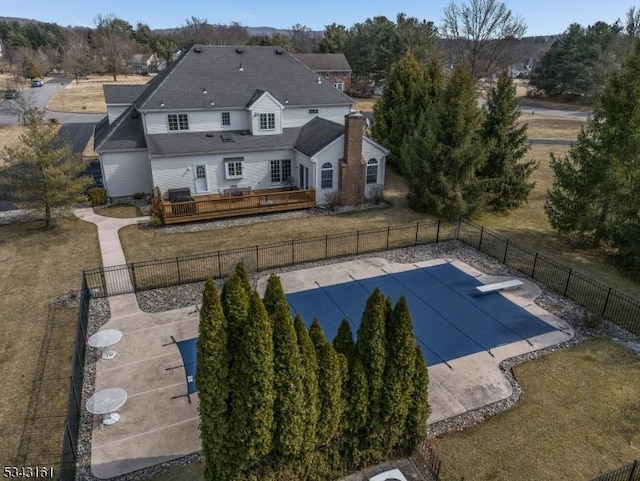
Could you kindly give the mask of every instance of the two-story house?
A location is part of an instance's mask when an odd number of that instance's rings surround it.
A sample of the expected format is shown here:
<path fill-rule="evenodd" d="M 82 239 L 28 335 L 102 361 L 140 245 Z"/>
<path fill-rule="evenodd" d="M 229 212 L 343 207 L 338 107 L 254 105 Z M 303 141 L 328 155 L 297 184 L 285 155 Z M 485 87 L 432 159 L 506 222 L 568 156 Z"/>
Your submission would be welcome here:
<path fill-rule="evenodd" d="M 380 194 L 384 183 L 386 149 L 363 135 L 363 116 L 351 110 L 352 100 L 282 49 L 271 47 L 246 47 L 195 45 L 144 86 L 104 86 L 108 114 L 95 129 L 95 150 L 99 153 L 105 187 L 109 198 L 159 191 L 165 199 L 172 190 L 187 189 L 195 201 L 210 201 L 211 210 L 220 210 L 222 198 L 238 194 L 263 207 L 285 204 L 277 192 L 300 190 L 314 204 L 324 204 L 332 193 L 338 193 L 343 204 L 357 204 Z M 293 194 L 287 194 L 289 209 L 294 207 Z M 197 204 L 198 211 L 204 211 L 205 204 Z"/>

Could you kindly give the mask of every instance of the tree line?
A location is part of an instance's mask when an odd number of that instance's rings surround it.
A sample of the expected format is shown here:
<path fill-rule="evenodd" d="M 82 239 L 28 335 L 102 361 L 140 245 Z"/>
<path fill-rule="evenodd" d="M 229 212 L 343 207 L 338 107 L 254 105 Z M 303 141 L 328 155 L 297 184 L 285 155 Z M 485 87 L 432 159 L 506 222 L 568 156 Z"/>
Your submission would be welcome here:
<path fill-rule="evenodd" d="M 405 299 L 401 297 L 394 307 L 377 288 L 368 299 L 355 340 L 348 320 L 344 319 L 332 344 L 327 340 L 317 320 L 307 329 L 301 316 L 292 317 L 279 278 L 270 276 L 263 300 L 252 288 L 241 263 L 219 291 L 211 279 L 205 285 L 200 316 L 196 379 L 200 402 L 201 434 L 207 480 L 322 480 L 336 478 L 353 469 L 394 456 L 410 454 L 426 435 L 428 374 L 422 354 L 415 342 L 411 317 Z"/>

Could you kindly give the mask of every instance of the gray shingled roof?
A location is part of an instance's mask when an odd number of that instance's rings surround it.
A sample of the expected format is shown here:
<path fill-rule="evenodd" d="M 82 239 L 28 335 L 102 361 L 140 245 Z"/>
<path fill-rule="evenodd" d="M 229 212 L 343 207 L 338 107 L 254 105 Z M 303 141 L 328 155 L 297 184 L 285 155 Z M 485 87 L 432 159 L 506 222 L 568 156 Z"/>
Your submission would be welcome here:
<path fill-rule="evenodd" d="M 133 104 L 136 99 L 142 94 L 146 87 L 146 85 L 103 85 L 103 89 L 105 98 L 106 105 L 115 104 Z"/>
<path fill-rule="evenodd" d="M 143 149 L 147 147 L 141 115 L 140 116 L 132 105 L 109 126 L 104 125 L 104 119 L 100 122 L 96 128 L 94 140 L 94 150 L 99 151 L 111 151 L 124 150 Z"/>
<path fill-rule="evenodd" d="M 318 82 L 318 75 L 283 50 L 275 47 L 244 46 L 240 47 L 230 46 L 195 45 L 152 80 L 136 104 L 142 110 L 211 109 L 211 101 L 215 101 L 215 109 L 242 107 L 248 103 L 257 90 L 267 91 L 281 103 L 291 107 L 299 106 L 348 105 L 353 103 L 352 99 L 336 89 L 323 79 Z"/>
<path fill-rule="evenodd" d="M 294 57 L 314 71 L 350 71 L 352 70 L 344 54 L 338 53 L 303 53 L 299 54 L 295 54 Z"/>
<path fill-rule="evenodd" d="M 294 145 L 295 149 L 308 156 L 313 156 L 344 133 L 344 126 L 328 120 L 319 117 L 315 117 L 300 129 L 300 133 Z"/>

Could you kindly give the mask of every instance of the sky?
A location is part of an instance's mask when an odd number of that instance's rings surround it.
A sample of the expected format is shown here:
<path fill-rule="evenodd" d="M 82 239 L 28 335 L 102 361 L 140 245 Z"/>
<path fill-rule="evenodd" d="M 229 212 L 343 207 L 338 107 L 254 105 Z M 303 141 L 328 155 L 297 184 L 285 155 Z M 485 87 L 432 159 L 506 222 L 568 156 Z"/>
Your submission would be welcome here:
<path fill-rule="evenodd" d="M 449 0 L 349 0 L 341 2 L 286 0 L 242 0 L 238 1 L 188 0 L 184 3 L 164 0 L 110 0 L 106 2 L 89 2 L 85 0 L 0 0 L 0 16 L 29 18 L 45 22 L 56 23 L 62 26 L 94 26 L 94 18 L 98 15 L 114 14 L 135 26 L 139 22 L 148 24 L 152 29 L 178 27 L 184 25 L 187 18 L 194 16 L 212 23 L 226 23 L 237 21 L 243 25 L 251 27 L 267 26 L 286 29 L 298 23 L 316 30 L 322 30 L 324 26 L 335 22 L 349 27 L 370 17 L 384 15 L 393 20 L 399 12 L 441 25 L 442 13 Z M 527 36 L 560 34 L 572 23 L 590 25 L 600 20 L 612 23 L 618 18 L 624 20 L 626 12 L 633 5 L 632 0 L 503 0 L 512 12 L 523 17 L 528 27 Z"/>

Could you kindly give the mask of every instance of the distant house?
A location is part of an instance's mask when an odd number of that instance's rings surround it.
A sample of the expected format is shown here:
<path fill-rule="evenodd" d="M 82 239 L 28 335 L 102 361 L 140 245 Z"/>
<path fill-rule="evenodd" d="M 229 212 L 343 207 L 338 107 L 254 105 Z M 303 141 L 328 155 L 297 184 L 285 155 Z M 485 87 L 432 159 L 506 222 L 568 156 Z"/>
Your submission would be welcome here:
<path fill-rule="evenodd" d="M 327 203 L 332 196 L 340 197 L 342 204 L 353 205 L 382 194 L 388 150 L 364 135 L 364 116 L 351 110 L 354 101 L 283 50 L 275 47 L 195 45 L 145 85 L 105 85 L 104 90 L 108 114 L 95 129 L 95 149 L 100 156 L 104 182 L 109 198 L 154 191 L 165 212 L 165 223 L 307 207 Z M 171 196 L 177 190 L 194 200 L 187 212 L 171 204 Z"/>
<path fill-rule="evenodd" d="M 344 54 L 324 53 L 309 53 L 307 54 L 295 54 L 294 57 L 332 84 L 337 90 L 351 92 L 351 78 L 352 70 Z"/>
<path fill-rule="evenodd" d="M 128 62 L 128 66 L 131 72 L 135 74 L 146 74 L 157 71 L 159 62 L 158 57 L 154 54 L 133 54 Z"/>

